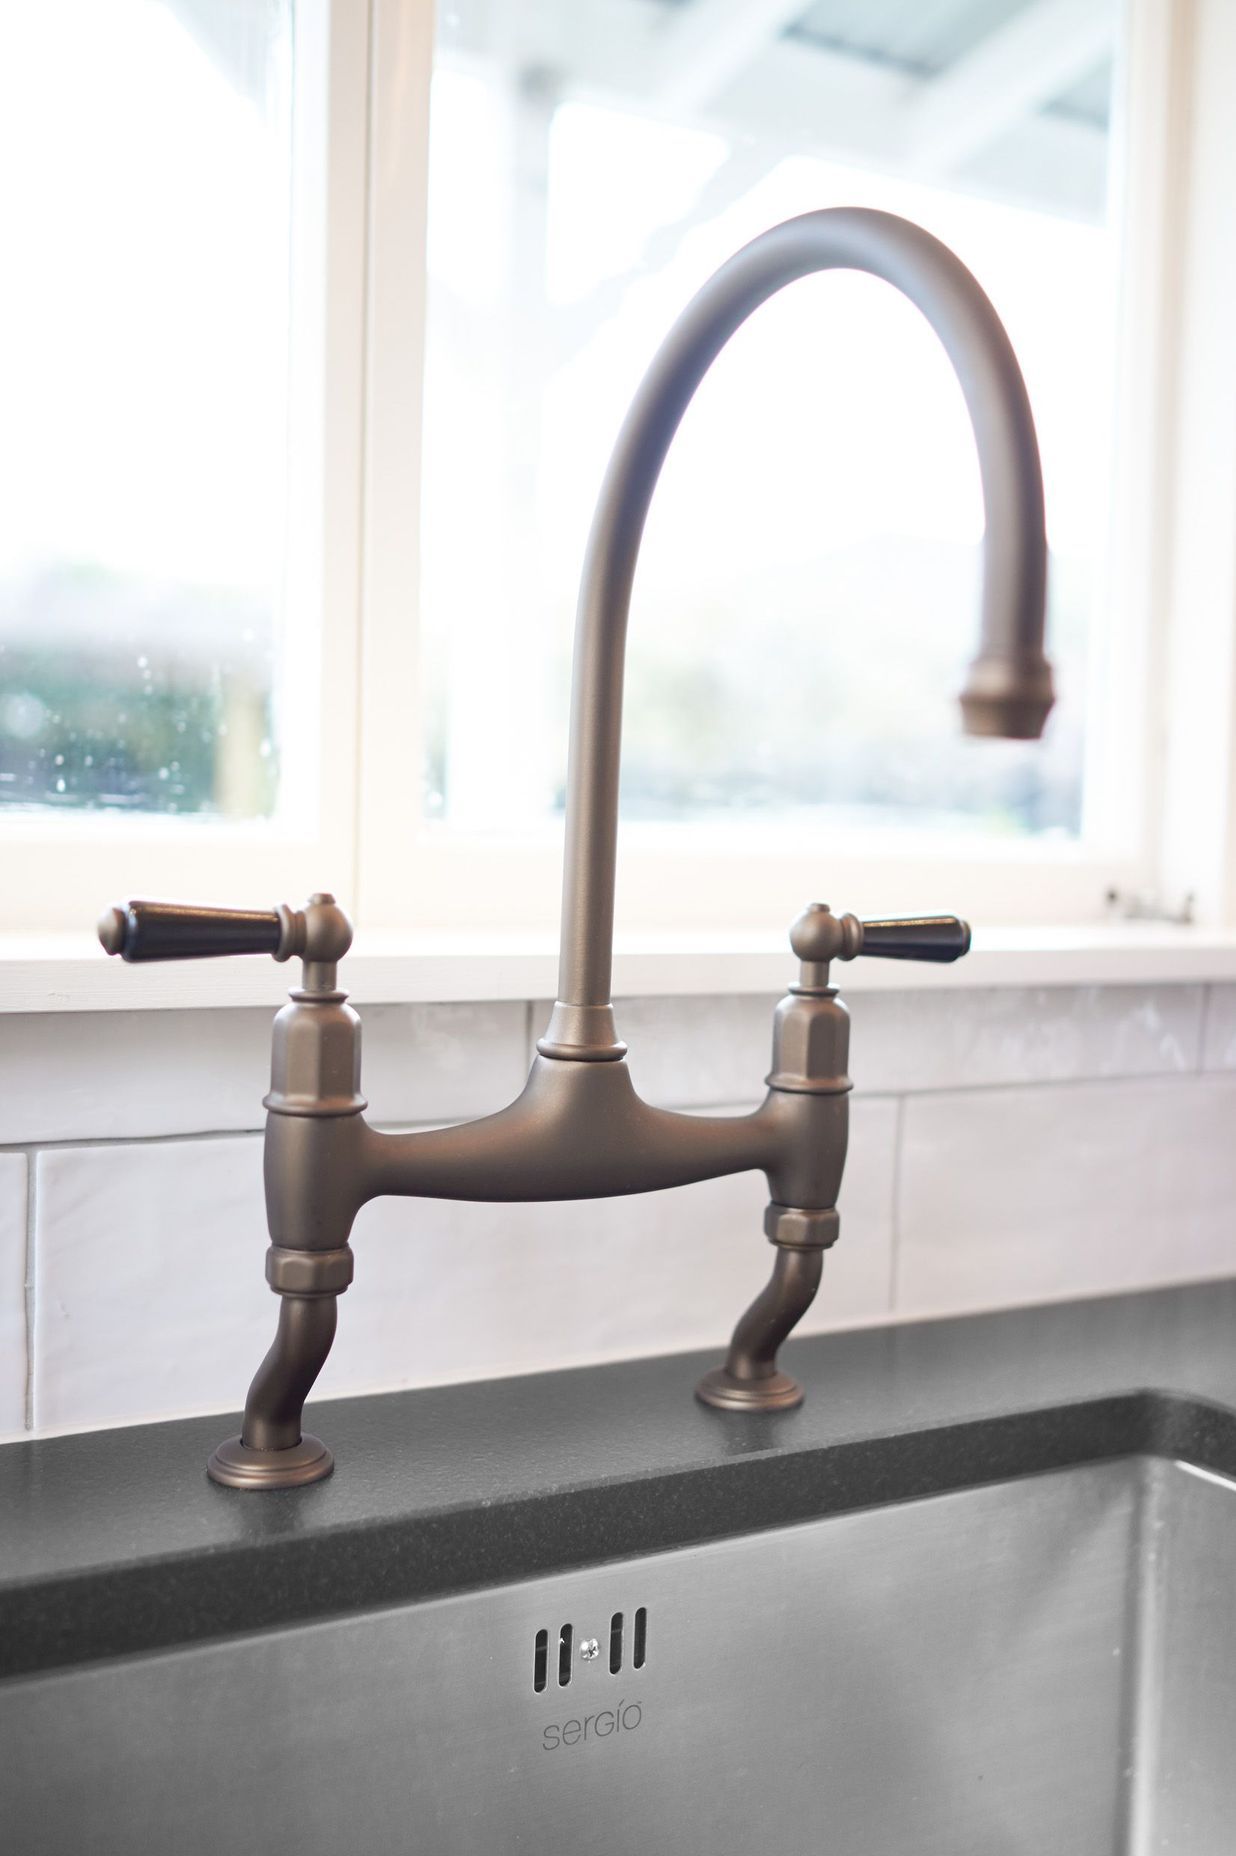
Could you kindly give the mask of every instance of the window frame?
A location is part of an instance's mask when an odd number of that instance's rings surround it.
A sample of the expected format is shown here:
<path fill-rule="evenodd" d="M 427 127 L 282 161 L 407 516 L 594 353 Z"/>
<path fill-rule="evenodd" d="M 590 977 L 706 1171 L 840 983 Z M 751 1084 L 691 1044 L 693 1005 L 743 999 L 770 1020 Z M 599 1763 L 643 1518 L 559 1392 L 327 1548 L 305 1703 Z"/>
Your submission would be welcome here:
<path fill-rule="evenodd" d="M 1236 418 L 1207 383 L 1236 369 L 1222 357 L 1222 331 L 1236 325 L 1236 285 L 1222 256 L 1228 185 L 1213 156 L 1232 147 L 1213 59 L 1236 39 L 1222 0 L 1126 0 L 1118 101 L 1123 304 L 1119 342 L 1113 533 L 1124 538 L 1111 575 L 1112 613 L 1097 649 L 1106 720 L 1090 732 L 1086 833 L 1077 843 L 986 844 L 980 853 L 925 834 L 879 835 L 868 847 L 732 833 L 719 849 L 709 832 L 630 825 L 620 835 L 618 944 L 692 936 L 713 947 L 780 930 L 809 895 L 870 913 L 953 907 L 983 925 L 1097 923 L 1106 892 L 1196 894 L 1199 920 L 1214 928 L 1233 919 L 1236 834 L 1231 826 L 1236 676 L 1212 677 L 1202 693 L 1186 662 L 1202 645 L 1226 668 L 1236 655 L 1236 536 L 1202 524 L 1184 489 L 1197 486 L 1214 448 L 1236 484 Z M 478 947 L 557 932 L 562 829 L 466 838 L 422 818 L 418 609 L 429 99 L 434 47 L 433 0 L 301 0 L 297 15 L 329 50 L 321 80 L 328 98 L 320 649 L 314 660 L 321 792 L 315 831 L 91 816 L 0 819 L 0 837 L 19 891 L 9 927 L 81 927 L 109 897 L 129 890 L 245 904 L 334 888 L 368 936 L 461 936 Z M 1225 778 L 1217 821 L 1197 800 Z M 1198 588 L 1199 559 L 1212 579 Z"/>

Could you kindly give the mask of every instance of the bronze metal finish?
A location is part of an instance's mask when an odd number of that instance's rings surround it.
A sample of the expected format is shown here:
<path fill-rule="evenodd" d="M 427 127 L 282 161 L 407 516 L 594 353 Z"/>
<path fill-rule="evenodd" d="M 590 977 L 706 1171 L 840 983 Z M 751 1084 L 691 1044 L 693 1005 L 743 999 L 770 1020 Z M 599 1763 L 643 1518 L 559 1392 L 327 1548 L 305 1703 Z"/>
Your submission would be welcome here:
<path fill-rule="evenodd" d="M 1037 735 L 1051 704 L 1051 674 L 1042 650 L 1046 560 L 1039 456 L 1023 381 L 1006 336 L 987 299 L 955 256 L 922 230 L 881 212 L 842 210 L 807 214 L 756 239 L 718 272 L 684 313 L 654 362 L 618 439 L 585 556 L 576 638 L 559 995 L 522 1094 L 502 1111 L 470 1123 L 416 1133 L 383 1133 L 368 1126 L 360 1083 L 361 1024 L 336 982 L 352 929 L 330 895 L 316 894 L 303 910 L 234 911 L 138 902 L 107 910 L 99 925 L 104 949 L 131 961 L 259 952 L 303 960 L 302 982 L 275 1021 L 265 1149 L 269 1284 L 282 1300 L 275 1339 L 249 1391 L 241 1436 L 219 1447 L 208 1465 L 213 1479 L 243 1489 L 293 1486 L 330 1473 L 330 1452 L 300 1431 L 303 1406 L 333 1342 L 338 1297 L 351 1279 L 350 1229 L 361 1205 L 384 1194 L 498 1201 L 581 1199 L 644 1192 L 744 1170 L 763 1170 L 771 1192 L 764 1230 L 775 1251 L 770 1281 L 737 1325 L 725 1364 L 704 1378 L 697 1396 L 727 1411 L 774 1411 L 798 1403 L 802 1392 L 777 1366 L 778 1349 L 813 1301 L 838 1224 L 835 1206 L 846 1155 L 849 1015 L 829 980 L 831 962 L 860 956 L 952 962 L 969 949 L 969 929 L 954 917 L 865 922 L 814 903 L 792 927 L 799 974 L 774 1013 L 772 1062 L 764 1101 L 748 1115 L 709 1118 L 654 1109 L 635 1094 L 610 999 L 623 668 L 629 598 L 645 517 L 669 444 L 698 383 L 731 334 L 772 293 L 815 270 L 852 267 L 886 279 L 916 303 L 936 329 L 957 370 L 974 424 L 987 515 L 981 644 L 961 703 L 967 728 L 980 734 Z"/>
<path fill-rule="evenodd" d="M 822 1278 L 823 1247 L 794 1248 L 778 1245 L 770 1281 L 736 1325 L 725 1364 L 707 1373 L 695 1390 L 701 1402 L 724 1410 L 785 1410 L 802 1403 L 803 1393 L 797 1382 L 776 1366 L 779 1347 L 812 1304 Z M 830 1241 L 837 1235 L 835 1222 Z"/>
<path fill-rule="evenodd" d="M 294 1445 L 276 1449 L 249 1448 L 238 1435 L 222 1442 L 211 1455 L 207 1467 L 212 1480 L 225 1486 L 238 1489 L 269 1489 L 298 1487 L 321 1480 L 332 1472 L 334 1461 L 331 1451 L 316 1437 L 305 1432 Z"/>

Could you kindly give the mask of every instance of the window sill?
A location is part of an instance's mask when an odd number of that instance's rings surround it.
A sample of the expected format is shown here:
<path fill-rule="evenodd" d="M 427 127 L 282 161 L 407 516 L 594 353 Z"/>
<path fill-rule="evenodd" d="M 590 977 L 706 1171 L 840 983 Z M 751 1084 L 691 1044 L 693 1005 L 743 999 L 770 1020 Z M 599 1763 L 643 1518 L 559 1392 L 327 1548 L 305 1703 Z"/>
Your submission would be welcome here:
<path fill-rule="evenodd" d="M 923 987 L 1048 986 L 1236 981 L 1236 932 L 1148 924 L 1102 925 L 1068 928 L 993 928 L 977 933 L 970 957 L 947 968 L 867 959 L 836 970 L 844 990 L 908 990 Z M 202 1008 L 278 1007 L 296 972 L 256 958 L 129 967 L 107 959 L 87 935 L 0 936 L 0 1013 Z M 557 965 L 556 945 L 543 936 L 450 936 L 361 936 L 344 966 L 344 980 L 355 1004 L 544 999 L 554 995 Z M 793 975 L 793 959 L 782 936 L 650 936 L 620 938 L 615 959 L 615 996 L 780 993 Z"/>

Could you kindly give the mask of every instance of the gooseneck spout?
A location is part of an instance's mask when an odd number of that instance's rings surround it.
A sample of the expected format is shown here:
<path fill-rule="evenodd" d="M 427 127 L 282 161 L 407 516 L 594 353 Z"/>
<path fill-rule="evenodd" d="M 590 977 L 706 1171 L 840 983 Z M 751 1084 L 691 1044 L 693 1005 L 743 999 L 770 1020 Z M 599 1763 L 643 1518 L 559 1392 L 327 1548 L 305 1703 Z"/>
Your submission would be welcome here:
<path fill-rule="evenodd" d="M 861 208 L 812 212 L 779 225 L 741 249 L 697 294 L 663 344 L 631 406 L 605 477 L 586 552 L 576 626 L 558 1004 L 541 1051 L 548 1057 L 617 1058 L 624 1049 L 614 1038 L 610 999 L 625 646 L 631 591 L 645 521 L 658 477 L 681 418 L 708 368 L 737 328 L 768 298 L 802 276 L 829 269 L 854 269 L 882 278 L 915 302 L 940 337 L 962 385 L 977 443 L 986 516 L 981 641 L 960 702 L 969 733 L 1037 738 L 1052 704 L 1051 672 L 1043 652 L 1046 562 L 1042 480 L 1034 428 L 1022 375 L 1006 334 L 991 304 L 965 266 L 933 236 L 901 218 Z"/>

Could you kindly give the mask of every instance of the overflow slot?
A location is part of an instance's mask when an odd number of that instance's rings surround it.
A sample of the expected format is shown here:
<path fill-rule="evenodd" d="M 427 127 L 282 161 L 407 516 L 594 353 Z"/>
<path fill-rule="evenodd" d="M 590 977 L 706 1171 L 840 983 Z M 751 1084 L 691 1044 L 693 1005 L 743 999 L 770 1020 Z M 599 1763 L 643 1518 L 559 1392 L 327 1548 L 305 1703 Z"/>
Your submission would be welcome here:
<path fill-rule="evenodd" d="M 635 1669 L 639 1669 L 644 1666 L 646 1655 L 647 1610 L 644 1606 L 636 1610 L 634 1618 L 634 1636 L 632 1662 Z"/>

